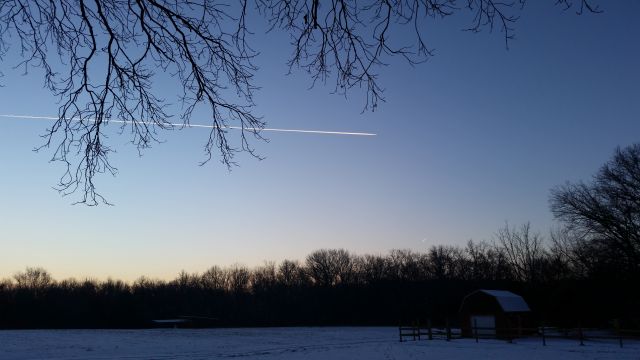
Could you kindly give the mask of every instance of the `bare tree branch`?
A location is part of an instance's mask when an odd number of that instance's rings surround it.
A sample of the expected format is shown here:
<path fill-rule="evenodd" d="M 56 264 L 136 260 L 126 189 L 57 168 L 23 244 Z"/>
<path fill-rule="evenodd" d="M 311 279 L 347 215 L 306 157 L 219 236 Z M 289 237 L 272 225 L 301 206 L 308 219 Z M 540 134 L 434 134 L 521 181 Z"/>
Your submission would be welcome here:
<path fill-rule="evenodd" d="M 612 159 L 603 166 L 590 184 L 580 183 L 572 184 L 568 183 L 553 190 L 550 199 L 551 209 L 556 218 L 564 222 L 567 226 L 581 242 L 590 243 L 602 255 L 602 259 L 614 266 L 618 266 L 629 274 L 640 273 L 640 144 L 635 144 L 623 149 L 617 149 Z"/>
<path fill-rule="evenodd" d="M 62 161 L 67 167 L 57 188 L 66 195 L 80 189 L 83 196 L 79 202 L 94 205 L 106 201 L 96 190 L 94 179 L 100 173 L 116 174 L 117 169 L 110 164 L 108 156 L 113 150 L 105 142 L 104 128 L 111 119 L 125 120 L 121 130 L 130 129 L 132 143 L 141 150 L 158 141 L 156 129 L 171 129 L 165 103 L 153 94 L 152 85 L 156 68 L 173 74 L 181 85 L 183 112 L 181 116 L 184 125 L 188 124 L 193 111 L 199 103 L 209 105 L 213 126 L 205 150 L 207 162 L 217 149 L 223 163 L 230 165 L 237 150 L 253 152 L 246 135 L 259 137 L 263 122 L 251 112 L 253 90 L 252 78 L 256 68 L 250 61 L 254 55 L 245 42 L 246 28 L 243 21 L 246 10 L 246 0 L 242 4 L 239 17 L 229 13 L 227 6 L 203 0 L 179 2 L 148 0 L 92 0 L 28 1 L 14 0 L 1 2 L 0 11 L 0 48 L 6 51 L 12 36 L 16 37 L 24 60 L 20 65 L 27 69 L 32 66 L 44 69 L 46 86 L 60 98 L 59 118 L 44 135 L 44 147 L 54 147 L 53 161 Z M 233 123 L 242 128 L 240 150 L 229 143 L 226 127 Z M 49 46 L 54 50 L 68 71 L 64 74 L 54 73 Z M 226 89 L 234 90 L 237 101 L 231 101 Z"/>
<path fill-rule="evenodd" d="M 206 162 L 217 155 L 226 166 L 234 165 L 234 155 L 241 150 L 256 156 L 250 143 L 250 136 L 261 139 L 260 131 L 265 123 L 253 111 L 253 77 L 257 69 L 252 62 L 256 54 L 248 44 L 247 15 L 253 5 L 246 0 L 229 3 L 204 0 L 5 0 L 0 3 L 0 60 L 4 59 L 11 46 L 18 50 L 22 60 L 18 65 L 26 72 L 33 67 L 44 70 L 44 83 L 59 99 L 58 119 L 43 136 L 44 144 L 36 149 L 53 148 L 52 161 L 60 161 L 66 166 L 57 188 L 64 194 L 81 192 L 80 204 L 95 205 L 108 202 L 97 191 L 94 181 L 100 173 L 116 174 L 117 170 L 109 161 L 109 154 L 114 151 L 107 143 L 105 128 L 111 119 L 125 121 L 120 131 L 130 130 L 131 142 L 141 151 L 158 141 L 158 130 L 172 130 L 166 102 L 155 95 L 152 87 L 158 71 L 172 75 L 181 90 L 180 102 L 183 110 L 179 115 L 184 125 L 188 125 L 195 108 L 201 104 L 209 107 L 212 129 L 204 148 Z M 524 6 L 525 0 L 500 1 L 481 0 L 258 0 L 254 3 L 258 13 L 270 22 L 272 30 L 284 30 L 292 36 L 293 53 L 288 63 L 290 70 L 301 68 L 311 76 L 313 84 L 335 78 L 335 93 L 344 94 L 354 88 L 365 88 L 366 94 L 365 109 L 375 109 L 383 98 L 377 72 L 389 57 L 402 57 L 412 64 L 423 62 L 433 55 L 424 37 L 428 20 L 467 11 L 473 17 L 467 31 L 500 28 L 507 44 L 513 37 L 516 10 Z M 600 11 L 588 0 L 580 0 L 578 13 Z M 229 125 L 241 128 L 239 139 L 233 140 L 227 132 Z M 574 5 L 571 0 L 556 0 L 556 4 L 568 9 Z"/>

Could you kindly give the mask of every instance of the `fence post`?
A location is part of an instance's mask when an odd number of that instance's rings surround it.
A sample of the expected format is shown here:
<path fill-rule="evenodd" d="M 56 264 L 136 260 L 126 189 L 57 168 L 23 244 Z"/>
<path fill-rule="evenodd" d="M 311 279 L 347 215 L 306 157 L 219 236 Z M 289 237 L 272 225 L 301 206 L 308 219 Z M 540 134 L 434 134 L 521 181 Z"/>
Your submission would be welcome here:
<path fill-rule="evenodd" d="M 448 318 L 446 321 L 446 341 L 450 341 L 451 339 L 451 330 L 449 320 Z"/>
<path fill-rule="evenodd" d="M 623 337 L 622 332 L 619 327 L 618 328 L 617 333 L 618 331 L 619 342 L 620 348 L 623 348 Z"/>
<path fill-rule="evenodd" d="M 622 332 L 621 331 L 619 321 L 620 320 L 616 319 L 614 321 L 614 330 L 617 336 L 618 336 L 619 344 L 620 348 L 624 347 L 623 346 Z"/>
<path fill-rule="evenodd" d="M 399 332 L 399 341 L 402 342 L 403 342 L 402 335 L 402 324 L 400 321 L 398 326 Z"/>
<path fill-rule="evenodd" d="M 542 341 L 543 346 L 546 346 L 545 328 L 544 323 L 543 322 L 541 329 Z"/>
<path fill-rule="evenodd" d="M 584 346 L 584 337 L 582 328 L 580 325 L 578 332 L 579 330 L 579 334 L 580 346 Z"/>
<path fill-rule="evenodd" d="M 431 319 L 429 319 L 427 320 L 428 324 L 428 338 L 429 340 L 433 340 L 432 330 L 432 326 Z"/>
<path fill-rule="evenodd" d="M 478 336 L 477 323 L 477 319 L 474 318 L 473 323 L 473 333 L 475 338 L 475 342 L 478 343 L 479 341 Z"/>

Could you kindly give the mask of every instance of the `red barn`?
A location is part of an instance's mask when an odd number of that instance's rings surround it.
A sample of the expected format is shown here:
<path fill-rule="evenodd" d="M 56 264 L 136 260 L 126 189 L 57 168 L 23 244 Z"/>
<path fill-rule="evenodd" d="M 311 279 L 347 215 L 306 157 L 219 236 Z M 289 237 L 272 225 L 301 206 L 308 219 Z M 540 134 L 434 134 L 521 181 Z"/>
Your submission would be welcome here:
<path fill-rule="evenodd" d="M 484 337 L 511 338 L 522 334 L 522 329 L 528 323 L 529 317 L 531 311 L 528 305 L 522 297 L 511 292 L 502 290 L 487 290 L 481 289 L 470 294 L 465 297 L 460 308 L 461 328 L 463 336 L 472 337 L 476 335 Z"/>

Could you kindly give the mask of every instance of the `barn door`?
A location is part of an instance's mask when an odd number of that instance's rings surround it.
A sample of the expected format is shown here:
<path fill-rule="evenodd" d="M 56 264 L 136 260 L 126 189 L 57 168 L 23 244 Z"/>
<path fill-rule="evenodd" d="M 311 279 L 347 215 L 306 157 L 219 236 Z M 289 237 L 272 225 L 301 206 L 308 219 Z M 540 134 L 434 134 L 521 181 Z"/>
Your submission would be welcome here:
<path fill-rule="evenodd" d="M 477 327 L 475 330 L 479 336 L 496 336 L 495 321 L 495 316 L 485 315 L 480 316 L 478 315 L 472 315 L 471 318 L 471 324 L 472 328 Z"/>

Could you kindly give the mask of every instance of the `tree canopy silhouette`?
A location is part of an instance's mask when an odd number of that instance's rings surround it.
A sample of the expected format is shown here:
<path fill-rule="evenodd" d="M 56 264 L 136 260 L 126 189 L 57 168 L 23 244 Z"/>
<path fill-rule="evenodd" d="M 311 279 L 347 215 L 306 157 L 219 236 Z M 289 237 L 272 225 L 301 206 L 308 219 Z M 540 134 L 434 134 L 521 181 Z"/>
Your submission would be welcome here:
<path fill-rule="evenodd" d="M 226 267 L 214 266 L 201 273 L 179 272 L 175 278 L 164 280 L 141 277 L 131 283 L 118 280 L 70 279 L 56 280 L 43 268 L 28 268 L 10 278 L 0 278 L 0 328 L 136 328 L 154 326 L 153 319 L 188 319 L 192 326 L 260 326 L 397 325 L 399 321 L 433 321 L 434 326 L 445 326 L 447 319 L 457 323 L 460 304 L 465 296 L 478 289 L 504 289 L 522 294 L 544 326 L 587 326 L 610 327 L 612 318 L 620 319 L 618 325 L 640 330 L 640 293 L 637 289 L 638 278 L 623 278 L 611 273 L 605 278 L 585 276 L 556 255 L 557 247 L 549 247 L 526 223 L 518 227 L 506 226 L 498 231 L 495 241 L 468 242 L 467 246 L 435 245 L 423 252 L 395 249 L 386 254 L 360 255 L 341 249 L 320 249 L 309 254 L 304 261 L 267 262 L 263 265 L 249 268 L 238 264 Z"/>
<path fill-rule="evenodd" d="M 106 142 L 104 127 L 110 120 L 123 121 L 122 128 L 130 131 L 132 143 L 141 151 L 157 141 L 157 131 L 172 128 L 169 118 L 175 114 L 187 126 L 195 107 L 202 104 L 209 108 L 212 128 L 205 149 L 205 162 L 215 156 L 228 166 L 233 164 L 234 153 L 245 150 L 255 156 L 249 137 L 260 138 L 264 123 L 254 110 L 253 95 L 256 89 L 252 80 L 257 69 L 253 61 L 257 53 L 249 46 L 250 34 L 248 19 L 267 18 L 272 30 L 282 30 L 291 35 L 293 49 L 288 66 L 305 70 L 315 82 L 334 79 L 336 92 L 343 93 L 355 87 L 366 87 L 367 99 L 365 107 L 374 109 L 383 97 L 376 71 L 387 57 L 400 56 L 412 63 L 420 63 L 433 54 L 424 38 L 426 22 L 433 18 L 445 18 L 464 11 L 471 20 L 466 30 L 474 32 L 499 29 L 507 42 L 513 37 L 517 13 L 527 1 L 463 0 L 338 0 L 327 2 L 316 0 L 242 0 L 235 2 L 144 0 L 7 0 L 0 2 L 0 60 L 4 60 L 9 51 L 17 50 L 22 60 L 18 65 L 44 69 L 45 86 L 60 99 L 57 119 L 44 135 L 44 146 L 53 148 L 53 159 L 67 165 L 58 189 L 65 194 L 81 191 L 80 203 L 92 205 L 107 201 L 95 190 L 94 178 L 99 172 L 115 174 L 117 170 L 108 160 L 113 149 Z M 166 103 L 152 88 L 158 72 L 173 74 L 181 93 L 182 113 L 170 114 Z M 600 11 L 588 0 L 552 0 L 564 8 L 576 7 L 579 13 Z M 392 36 L 396 28 L 408 28 L 399 39 Z M 227 132 L 230 125 L 241 128 L 238 137 Z"/>
<path fill-rule="evenodd" d="M 550 199 L 552 212 L 559 219 L 566 223 L 570 232 L 565 238 L 573 240 L 572 252 L 579 253 L 576 257 L 591 262 L 590 267 L 596 266 L 604 270 L 615 270 L 630 276 L 637 276 L 640 272 L 640 142 L 622 149 L 618 148 L 611 160 L 604 164 L 590 183 L 568 183 L 553 190 Z"/>

